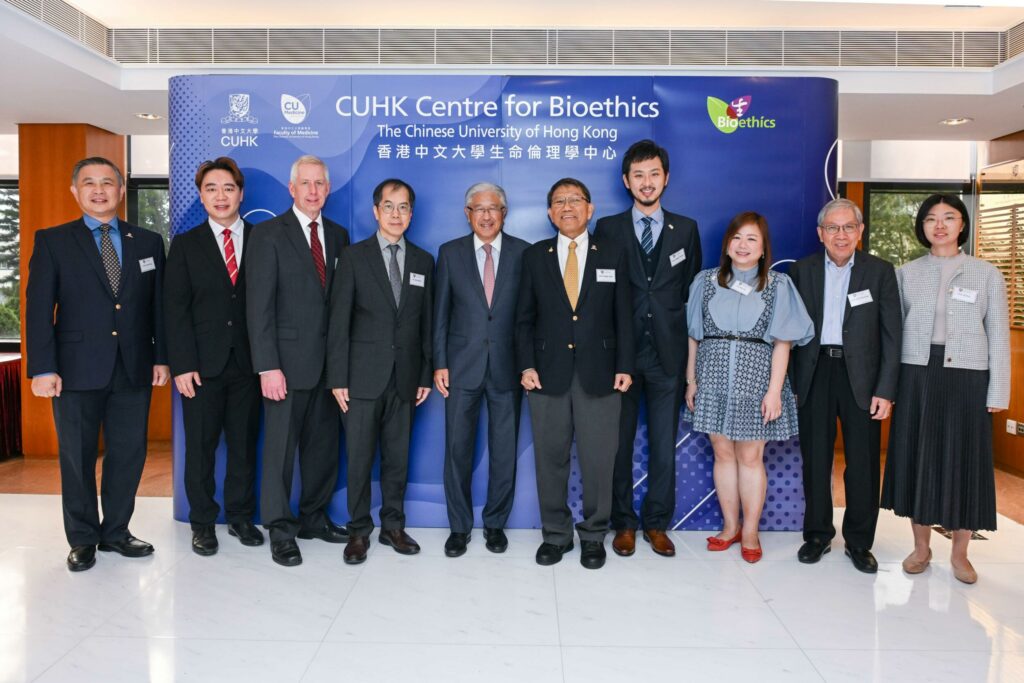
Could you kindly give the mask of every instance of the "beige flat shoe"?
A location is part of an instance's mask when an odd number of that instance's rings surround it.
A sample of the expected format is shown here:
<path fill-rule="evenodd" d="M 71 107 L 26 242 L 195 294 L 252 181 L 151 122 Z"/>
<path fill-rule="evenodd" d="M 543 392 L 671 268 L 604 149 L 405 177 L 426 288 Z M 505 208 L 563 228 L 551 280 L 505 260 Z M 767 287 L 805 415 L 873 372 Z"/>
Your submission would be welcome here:
<path fill-rule="evenodd" d="M 923 573 L 929 565 L 932 558 L 932 551 L 929 549 L 927 558 L 923 561 L 914 560 L 913 557 L 914 557 L 913 553 L 902 562 L 902 568 L 905 573 L 912 575 Z"/>
<path fill-rule="evenodd" d="M 952 565 L 953 573 L 956 579 L 965 584 L 975 584 L 978 578 L 977 573 L 969 561 L 965 567 L 957 567 L 956 565 Z"/>

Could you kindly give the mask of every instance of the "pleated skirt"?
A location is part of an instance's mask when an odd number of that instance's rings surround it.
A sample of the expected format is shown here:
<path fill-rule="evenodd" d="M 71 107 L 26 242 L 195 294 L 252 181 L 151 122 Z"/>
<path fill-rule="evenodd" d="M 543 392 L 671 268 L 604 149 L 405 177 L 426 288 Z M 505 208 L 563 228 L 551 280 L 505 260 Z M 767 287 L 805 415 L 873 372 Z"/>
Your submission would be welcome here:
<path fill-rule="evenodd" d="M 943 368 L 944 345 L 932 345 L 928 366 L 901 364 L 897 397 L 893 413 L 880 506 L 923 525 L 938 524 L 949 530 L 996 530 L 996 509 L 991 416 L 986 407 L 989 371 Z"/>

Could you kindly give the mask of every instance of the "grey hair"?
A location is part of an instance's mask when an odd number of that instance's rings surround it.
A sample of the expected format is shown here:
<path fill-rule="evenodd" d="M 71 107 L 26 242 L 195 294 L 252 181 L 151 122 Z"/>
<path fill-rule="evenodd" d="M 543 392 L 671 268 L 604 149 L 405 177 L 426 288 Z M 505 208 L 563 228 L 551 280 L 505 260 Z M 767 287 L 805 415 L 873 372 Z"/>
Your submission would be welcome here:
<path fill-rule="evenodd" d="M 500 202 L 502 207 L 507 209 L 507 199 L 505 191 L 502 187 L 496 184 L 488 182 L 478 182 L 471 186 L 465 193 L 465 206 L 469 206 L 473 197 L 477 194 L 485 192 L 494 192 L 499 196 Z"/>
<path fill-rule="evenodd" d="M 826 217 L 830 212 L 838 210 L 847 209 L 852 211 L 858 224 L 863 224 L 863 214 L 859 206 L 851 200 L 844 198 L 837 198 L 830 201 L 823 206 L 818 215 L 817 222 L 817 226 L 822 226 Z"/>
<path fill-rule="evenodd" d="M 321 159 L 314 155 L 302 155 L 292 164 L 290 172 L 290 182 L 295 183 L 297 179 L 299 167 L 304 164 L 317 165 L 323 168 L 326 180 L 330 183 L 330 173 L 327 164 Z"/>
<path fill-rule="evenodd" d="M 82 159 L 75 164 L 72 171 L 72 186 L 76 185 L 80 172 L 85 166 L 94 165 L 106 166 L 112 169 L 115 174 L 120 187 L 124 187 L 124 178 L 119 168 L 111 161 L 103 157 L 96 156 Z"/>

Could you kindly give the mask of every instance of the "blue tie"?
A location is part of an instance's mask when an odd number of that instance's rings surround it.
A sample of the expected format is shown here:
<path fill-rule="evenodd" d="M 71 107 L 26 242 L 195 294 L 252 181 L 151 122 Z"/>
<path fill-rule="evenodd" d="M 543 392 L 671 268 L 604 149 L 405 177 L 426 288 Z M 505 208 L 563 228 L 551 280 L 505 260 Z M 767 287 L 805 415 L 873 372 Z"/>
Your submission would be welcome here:
<path fill-rule="evenodd" d="M 653 220 L 651 217 L 645 216 L 640 219 L 643 224 L 643 229 L 641 239 L 641 247 L 646 255 L 650 255 L 654 247 L 654 242 L 652 228 L 651 228 Z"/>

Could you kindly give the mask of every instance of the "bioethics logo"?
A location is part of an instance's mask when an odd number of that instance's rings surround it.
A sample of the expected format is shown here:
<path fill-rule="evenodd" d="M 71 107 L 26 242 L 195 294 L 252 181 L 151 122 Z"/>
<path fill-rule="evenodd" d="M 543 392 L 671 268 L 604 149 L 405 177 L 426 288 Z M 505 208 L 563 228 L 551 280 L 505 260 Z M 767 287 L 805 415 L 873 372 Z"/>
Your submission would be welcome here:
<path fill-rule="evenodd" d="M 237 93 L 228 95 L 228 106 L 229 112 L 228 116 L 221 118 L 221 123 L 225 124 L 232 123 L 249 123 L 253 124 L 258 123 L 258 118 L 254 117 L 250 115 L 250 95 L 247 93 Z"/>
<path fill-rule="evenodd" d="M 287 94 L 281 94 L 281 112 L 284 117 L 289 123 L 297 125 L 302 123 L 306 118 L 310 109 L 310 94 L 303 94 L 297 97 Z"/>
<path fill-rule="evenodd" d="M 737 97 L 729 103 L 714 97 L 707 97 L 707 110 L 712 123 L 721 133 L 730 134 L 741 128 L 776 128 L 776 119 L 762 116 L 748 116 L 752 99 L 751 95 Z"/>

